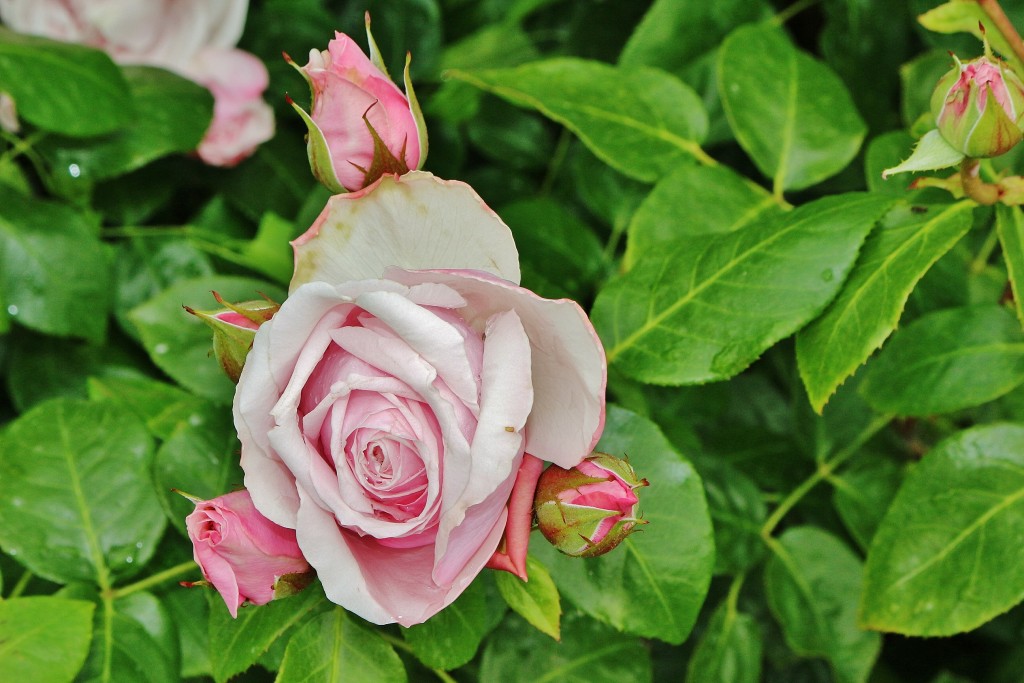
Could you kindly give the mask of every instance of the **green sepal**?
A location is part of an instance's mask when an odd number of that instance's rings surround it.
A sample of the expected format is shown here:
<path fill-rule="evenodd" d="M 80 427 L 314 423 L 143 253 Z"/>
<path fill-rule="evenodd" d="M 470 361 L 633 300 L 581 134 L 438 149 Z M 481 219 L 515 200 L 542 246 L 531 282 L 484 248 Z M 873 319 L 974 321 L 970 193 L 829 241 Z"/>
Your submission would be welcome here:
<path fill-rule="evenodd" d="M 275 600 L 296 595 L 310 585 L 316 577 L 316 573 L 312 571 L 286 574 L 276 578 L 273 588 L 273 599 Z"/>
<path fill-rule="evenodd" d="M 415 94 L 410 75 L 411 53 L 407 52 L 404 70 L 404 83 L 405 93 L 410 105 L 410 110 L 415 122 L 420 148 L 419 162 L 416 168 L 419 169 L 423 167 L 427 156 L 429 147 L 427 130 L 421 107 Z"/>
<path fill-rule="evenodd" d="M 306 111 L 293 101 L 289 100 L 290 104 L 300 116 L 307 127 L 307 154 L 311 169 L 315 177 L 330 191 L 334 194 L 344 193 L 348 191 L 341 183 L 335 171 L 328 144 L 322 132 Z"/>
<path fill-rule="evenodd" d="M 369 58 L 372 64 L 380 70 L 390 80 L 392 80 L 384 62 L 380 51 L 371 32 L 371 20 L 369 11 L 366 11 L 364 15 L 365 26 L 368 44 L 368 48 Z"/>
<path fill-rule="evenodd" d="M 404 143 L 399 158 L 395 157 L 369 121 L 364 112 L 363 120 L 374 142 L 374 152 L 372 162 L 369 168 L 365 169 L 355 164 L 352 165 L 365 173 L 362 187 L 366 187 L 384 175 L 388 174 L 397 175 L 402 175 L 408 172 L 409 168 L 405 160 L 406 154 Z"/>
<path fill-rule="evenodd" d="M 924 135 L 918 142 L 909 158 L 903 161 L 896 166 L 883 170 L 882 175 L 883 179 L 899 173 L 924 171 L 941 169 L 956 165 L 964 159 L 966 155 L 950 145 L 936 128 Z"/>

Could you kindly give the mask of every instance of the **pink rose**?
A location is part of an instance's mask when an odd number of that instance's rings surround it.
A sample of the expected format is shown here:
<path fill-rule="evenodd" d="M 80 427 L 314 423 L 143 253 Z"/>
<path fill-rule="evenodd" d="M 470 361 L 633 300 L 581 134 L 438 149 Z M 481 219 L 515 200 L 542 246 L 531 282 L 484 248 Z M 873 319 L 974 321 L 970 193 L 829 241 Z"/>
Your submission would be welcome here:
<path fill-rule="evenodd" d="M 521 572 L 538 458 L 571 468 L 589 454 L 604 427 L 605 354 L 584 312 L 571 300 L 545 300 L 518 286 L 518 256 L 510 231 L 467 185 L 412 171 L 403 177 L 385 176 L 363 191 L 334 197 L 308 232 L 294 242 L 296 265 L 289 298 L 256 335 L 235 395 L 234 408 L 246 485 L 261 512 L 277 523 L 296 530 L 299 546 L 319 577 L 329 599 L 374 623 L 419 624 L 455 600 L 492 557 L 508 527 L 505 562 Z M 517 487 L 528 494 L 511 495 L 520 468 L 526 473 Z"/>
<path fill-rule="evenodd" d="M 376 51 L 367 15 L 367 34 L 373 61 L 364 54 L 356 43 L 346 35 L 338 32 L 325 51 L 310 50 L 308 63 L 299 69 L 310 85 L 312 102 L 310 115 L 296 107 L 309 129 L 307 150 L 314 175 L 333 192 L 354 191 L 367 186 L 385 173 L 402 173 L 421 167 L 427 155 L 426 130 L 409 79 L 407 62 L 405 72 L 405 86 L 408 97 L 391 81 Z M 371 126 L 383 145 L 376 146 Z"/>
<path fill-rule="evenodd" d="M 199 157 L 209 165 L 225 167 L 234 166 L 252 154 L 259 145 L 272 137 L 275 129 L 273 110 L 261 97 L 268 85 L 268 75 L 265 65 L 253 55 L 238 49 L 219 49 L 209 48 L 198 53 L 188 66 L 185 75 L 209 89 L 214 97 L 213 119 L 197 150 Z"/>
<path fill-rule="evenodd" d="M 91 46 L 104 50 L 116 61 L 126 64 L 143 64 L 165 68 L 178 72 L 183 71 L 195 55 L 205 47 L 229 48 L 234 46 L 242 35 L 249 0 L 70 0 L 0 0 L 0 19 L 13 30 Z"/>
<path fill-rule="evenodd" d="M 294 531 L 277 525 L 266 518 L 254 507 L 248 491 L 241 490 L 207 501 L 198 501 L 194 512 L 185 519 L 188 533 L 193 544 L 194 558 L 202 570 L 205 579 L 213 585 L 223 598 L 232 616 L 236 618 L 238 607 L 246 601 L 259 606 L 273 600 L 277 582 L 283 575 L 308 573 L 309 567 L 297 545 Z"/>
<path fill-rule="evenodd" d="M 165 68 L 209 88 L 215 99 L 213 121 L 197 151 L 201 159 L 209 165 L 231 166 L 253 153 L 258 145 L 272 137 L 274 130 L 272 109 L 261 99 L 269 81 L 266 68 L 256 57 L 233 48 L 242 34 L 249 0 L 29 0 L 0 0 L 0 19 L 13 30 L 91 46 L 104 50 L 116 61 L 123 64 L 141 64 Z"/>

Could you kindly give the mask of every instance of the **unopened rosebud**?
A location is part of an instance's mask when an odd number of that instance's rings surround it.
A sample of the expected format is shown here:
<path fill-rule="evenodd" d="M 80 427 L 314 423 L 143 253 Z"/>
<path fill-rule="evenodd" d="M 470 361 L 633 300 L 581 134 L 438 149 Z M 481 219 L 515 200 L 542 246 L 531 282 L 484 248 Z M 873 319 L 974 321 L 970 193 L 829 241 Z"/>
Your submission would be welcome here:
<path fill-rule="evenodd" d="M 307 151 L 313 175 L 332 192 L 358 191 L 385 174 L 402 174 L 422 167 L 427 154 L 427 138 L 424 120 L 409 77 L 409 56 L 405 68 L 405 95 L 392 81 L 384 65 L 370 30 L 368 13 L 366 23 L 369 57 L 345 34 L 337 33 L 325 51 L 311 50 L 307 65 L 300 67 L 285 54 L 285 59 L 303 75 L 311 88 L 312 104 L 309 113 L 288 99 L 308 127 Z"/>
<path fill-rule="evenodd" d="M 568 471 L 553 465 L 544 471 L 538 484 L 535 506 L 540 530 L 547 540 L 563 553 L 579 557 L 594 557 L 612 550 L 633 531 L 638 523 L 645 523 L 637 517 L 638 499 L 636 489 L 648 485 L 647 479 L 639 479 L 627 461 L 602 453 L 596 453 Z"/>
<path fill-rule="evenodd" d="M 980 158 L 997 156 L 1006 152 L 1019 143 L 1024 136 L 1020 126 L 1024 119 L 1024 82 L 1000 60 L 990 54 L 962 63 L 953 55 L 957 65 L 941 78 L 932 96 L 931 107 L 940 135 L 955 149 L 970 157 Z"/>
<path fill-rule="evenodd" d="M 241 490 L 210 500 L 194 500 L 196 508 L 186 519 L 187 531 L 193 544 L 194 558 L 202 571 L 206 585 L 212 585 L 222 596 L 232 617 L 236 617 L 238 608 L 244 603 L 260 605 L 298 592 L 312 581 L 313 575 L 297 544 L 295 531 L 279 526 L 262 515 L 255 507 L 248 492 Z M 204 585 L 204 582 L 195 582 L 188 585 Z"/>
<path fill-rule="evenodd" d="M 199 311 L 186 306 L 185 310 L 199 318 L 213 329 L 213 353 L 228 376 L 237 383 L 257 330 L 262 323 L 268 321 L 280 309 L 280 305 L 268 299 L 251 301 L 234 304 L 226 302 L 218 293 L 214 292 L 214 298 L 225 307 L 215 311 Z"/>

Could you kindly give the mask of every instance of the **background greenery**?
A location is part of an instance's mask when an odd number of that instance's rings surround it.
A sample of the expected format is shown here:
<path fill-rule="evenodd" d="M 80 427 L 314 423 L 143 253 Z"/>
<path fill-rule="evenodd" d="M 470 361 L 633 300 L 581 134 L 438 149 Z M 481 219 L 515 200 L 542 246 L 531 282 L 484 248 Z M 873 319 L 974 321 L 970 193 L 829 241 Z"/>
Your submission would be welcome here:
<path fill-rule="evenodd" d="M 98 51 L 0 32 L 0 89 L 15 96 L 25 128 L 0 141 L 0 434 L 0 679 L 90 681 L 264 680 L 297 681 L 690 681 L 1019 683 L 1024 676 L 1024 446 L 1023 217 L 1018 207 L 985 208 L 935 190 L 908 190 L 909 176 L 880 180 L 928 126 L 927 101 L 953 50 L 965 59 L 981 53 L 979 41 L 950 24 L 930 33 L 914 19 L 937 0 L 665 0 L 622 2 L 591 0 L 253 0 L 242 46 L 267 61 L 279 133 L 252 158 L 231 170 L 207 168 L 190 156 L 210 117 L 211 98 L 201 87 L 157 69 L 117 67 Z M 307 169 L 301 124 L 283 95 L 305 102 L 305 83 L 279 56 L 323 49 L 337 28 L 361 41 L 365 9 L 392 73 L 413 53 L 412 72 L 431 136 L 427 171 L 469 182 L 514 230 L 527 286 L 548 297 L 575 297 L 590 313 L 608 351 L 610 412 L 601 450 L 625 455 L 651 484 L 640 500 L 649 525 L 604 558 L 570 560 L 534 537 L 529 585 L 487 570 L 455 604 L 422 626 L 375 628 L 329 604 L 318 587 L 230 618 L 217 594 L 176 585 L 199 577 L 182 522 L 191 507 L 171 487 L 211 498 L 241 483 L 229 406 L 233 388 L 209 354 L 209 332 L 180 307 L 211 308 L 210 290 L 239 301 L 262 291 L 279 300 L 291 274 L 289 239 L 305 231 L 327 200 Z M 1017 150 L 984 166 L 991 176 L 1018 170 Z M 1003 3 L 1016 25 L 1024 27 L 1024 1 Z"/>

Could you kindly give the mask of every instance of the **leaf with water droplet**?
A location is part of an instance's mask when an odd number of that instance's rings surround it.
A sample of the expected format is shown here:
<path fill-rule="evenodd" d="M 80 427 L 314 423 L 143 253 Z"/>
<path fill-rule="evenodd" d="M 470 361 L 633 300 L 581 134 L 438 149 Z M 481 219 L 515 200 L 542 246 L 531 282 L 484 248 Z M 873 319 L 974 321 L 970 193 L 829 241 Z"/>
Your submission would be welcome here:
<path fill-rule="evenodd" d="M 116 404 L 57 399 L 42 403 L 12 422 L 0 437 L 0 546 L 20 550 L 19 560 L 38 575 L 57 582 L 109 580 L 109 575 L 126 576 L 137 572 L 148 561 L 166 524 L 152 490 L 150 467 L 152 441 L 144 426 L 130 411 Z M 134 554 L 132 564 L 124 563 L 127 551 L 138 542 L 144 542 L 144 551 Z"/>

